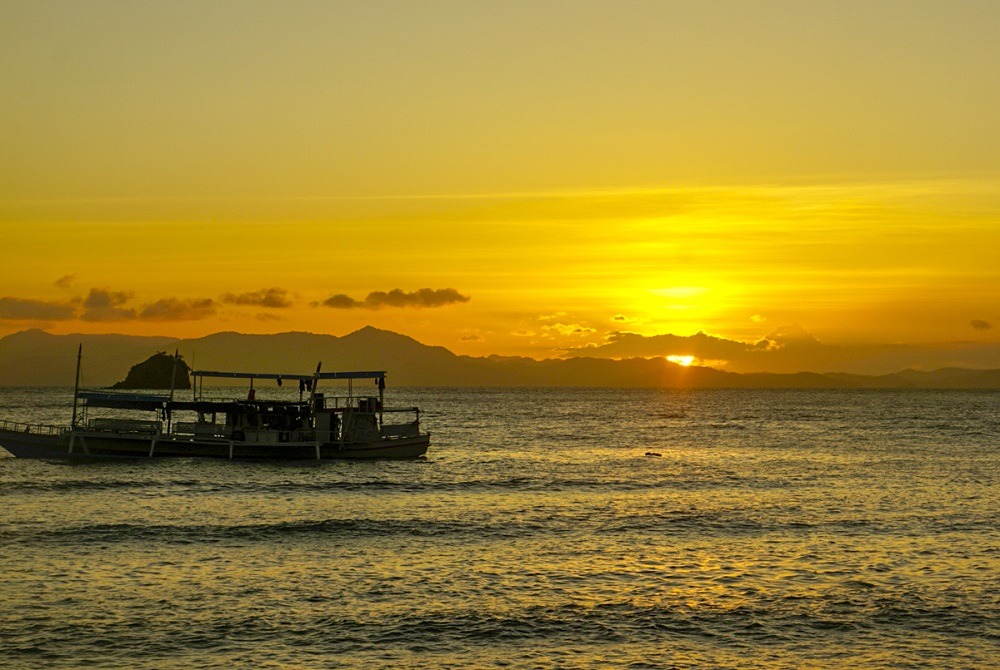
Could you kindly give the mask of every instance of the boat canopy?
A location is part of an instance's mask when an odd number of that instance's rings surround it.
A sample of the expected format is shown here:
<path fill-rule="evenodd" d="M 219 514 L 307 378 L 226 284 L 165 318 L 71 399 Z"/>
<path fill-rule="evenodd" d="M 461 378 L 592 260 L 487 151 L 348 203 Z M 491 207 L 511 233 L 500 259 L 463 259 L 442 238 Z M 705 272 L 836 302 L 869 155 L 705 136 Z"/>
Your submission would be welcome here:
<path fill-rule="evenodd" d="M 172 411 L 179 410 L 211 412 L 216 411 L 225 411 L 237 407 L 239 403 L 231 401 L 209 401 L 201 400 L 187 401 L 171 399 L 169 395 L 163 395 L 128 393 L 101 391 L 79 391 L 77 397 L 89 407 L 99 408 L 154 411 L 164 409 Z"/>
<path fill-rule="evenodd" d="M 168 395 L 162 395 L 112 392 L 102 391 L 80 391 L 77 396 L 88 405 L 94 407 L 117 408 L 130 408 L 147 407 L 152 410 L 162 408 L 164 403 L 169 403 L 171 399 Z"/>
<path fill-rule="evenodd" d="M 192 376 L 199 377 L 239 379 L 254 379 L 291 380 L 304 381 L 316 379 L 384 379 L 387 371 L 362 371 L 340 372 L 320 372 L 313 374 L 284 374 L 216 371 L 192 371 Z"/>

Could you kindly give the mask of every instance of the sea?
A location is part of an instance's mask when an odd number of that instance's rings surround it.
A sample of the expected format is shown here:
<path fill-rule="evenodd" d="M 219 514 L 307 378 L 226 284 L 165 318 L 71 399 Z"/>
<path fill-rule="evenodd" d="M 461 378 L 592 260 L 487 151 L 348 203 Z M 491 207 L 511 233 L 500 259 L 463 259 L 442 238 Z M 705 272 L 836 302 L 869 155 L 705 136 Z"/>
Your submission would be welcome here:
<path fill-rule="evenodd" d="M 1 668 L 740 668 L 999 668 L 1000 658 L 1000 392 L 916 390 L 405 389 L 389 389 L 387 404 L 418 405 L 433 441 L 426 458 L 414 461 L 273 463 L 178 459 L 77 463 L 0 458 L 0 664 Z M 0 418 L 65 424 L 71 411 L 70 389 L 0 389 Z"/>

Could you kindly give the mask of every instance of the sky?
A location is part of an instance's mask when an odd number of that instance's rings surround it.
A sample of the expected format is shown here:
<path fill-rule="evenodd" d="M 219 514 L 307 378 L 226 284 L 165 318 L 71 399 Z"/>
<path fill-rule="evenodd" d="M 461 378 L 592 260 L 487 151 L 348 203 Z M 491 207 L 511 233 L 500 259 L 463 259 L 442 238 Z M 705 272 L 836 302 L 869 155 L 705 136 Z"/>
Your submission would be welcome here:
<path fill-rule="evenodd" d="M 346 333 L 371 324 L 464 354 L 552 357 L 605 344 L 628 332 L 646 337 L 697 334 L 751 343 L 791 324 L 832 345 L 1000 343 L 1000 40 L 1000 4 L 993 2 L 734 2 L 518 2 L 262 2 L 2 1 L 0 11 L 0 336 L 35 327 L 55 333 L 116 333 L 194 337 L 220 331 Z"/>

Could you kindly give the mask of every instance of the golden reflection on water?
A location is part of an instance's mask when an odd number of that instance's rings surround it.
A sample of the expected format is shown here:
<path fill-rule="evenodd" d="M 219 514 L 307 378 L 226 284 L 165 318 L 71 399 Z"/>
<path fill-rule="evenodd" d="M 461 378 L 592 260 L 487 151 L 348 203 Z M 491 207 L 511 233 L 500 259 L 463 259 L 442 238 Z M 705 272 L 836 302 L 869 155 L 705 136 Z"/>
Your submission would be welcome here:
<path fill-rule="evenodd" d="M 988 428 L 995 419 L 995 397 L 970 394 L 946 396 L 966 406 L 966 422 L 941 430 L 950 414 L 932 394 L 695 394 L 631 393 L 554 391 L 529 403 L 550 408 L 545 418 L 519 404 L 524 392 L 498 391 L 477 400 L 478 416 L 503 406 L 505 421 L 469 428 L 470 406 L 451 391 L 433 395 L 436 444 L 427 462 L 280 466 L 186 461 L 73 466 L 0 462 L 0 551 L 5 555 L 0 649 L 21 660 L 52 651 L 81 664 L 105 659 L 105 667 L 327 667 L 333 664 L 409 667 L 647 667 L 814 668 L 841 667 L 985 667 L 996 654 L 989 632 L 1000 613 L 997 591 L 996 452 Z M 624 419 L 625 431 L 592 408 L 610 406 Z M 663 457 L 643 456 L 652 447 Z"/>

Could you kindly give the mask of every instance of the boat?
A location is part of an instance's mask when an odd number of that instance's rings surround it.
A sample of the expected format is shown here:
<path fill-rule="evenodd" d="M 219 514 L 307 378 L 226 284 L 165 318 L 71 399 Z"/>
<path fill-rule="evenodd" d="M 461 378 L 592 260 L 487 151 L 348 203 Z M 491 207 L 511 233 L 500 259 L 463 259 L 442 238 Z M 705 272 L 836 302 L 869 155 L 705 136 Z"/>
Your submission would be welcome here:
<path fill-rule="evenodd" d="M 175 399 L 173 390 L 168 395 L 79 389 L 79 357 L 73 401 L 73 417 L 69 426 L 39 425 L 0 420 L 0 445 L 16 457 L 54 459 L 103 458 L 208 457 L 222 459 L 281 460 L 330 459 L 407 459 L 424 457 L 430 444 L 430 433 L 421 431 L 419 407 L 389 408 L 384 405 L 386 371 L 320 372 L 321 364 L 313 374 L 276 374 L 245 372 L 193 371 L 192 397 L 188 400 Z M 248 394 L 235 399 L 205 398 L 204 379 L 249 380 Z M 258 399 L 255 381 L 299 382 L 299 400 Z M 346 393 L 332 396 L 319 391 L 320 383 L 329 380 L 347 381 Z M 355 392 L 355 382 L 368 382 L 377 392 Z"/>

